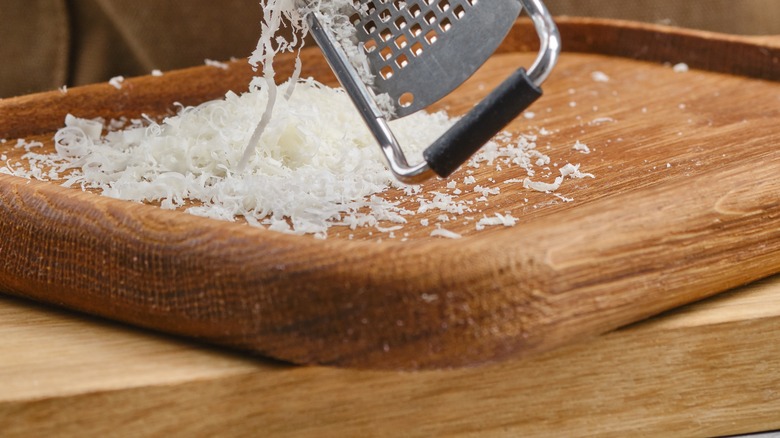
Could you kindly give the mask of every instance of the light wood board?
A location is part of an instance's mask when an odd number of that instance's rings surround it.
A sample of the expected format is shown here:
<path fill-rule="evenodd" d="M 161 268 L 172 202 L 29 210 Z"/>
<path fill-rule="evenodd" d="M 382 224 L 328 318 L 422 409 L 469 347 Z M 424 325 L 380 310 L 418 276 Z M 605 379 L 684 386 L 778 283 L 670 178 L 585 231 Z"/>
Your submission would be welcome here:
<path fill-rule="evenodd" d="M 609 334 L 528 359 L 515 359 L 475 368 L 411 372 L 365 371 L 319 367 L 298 367 L 271 363 L 10 298 L 0 298 L 0 436 L 7 437 L 52 436 L 258 436 L 303 437 L 338 436 L 540 436 L 715 436 L 780 429 L 780 343 L 775 341 L 780 328 L 780 279 L 772 278 Z"/>

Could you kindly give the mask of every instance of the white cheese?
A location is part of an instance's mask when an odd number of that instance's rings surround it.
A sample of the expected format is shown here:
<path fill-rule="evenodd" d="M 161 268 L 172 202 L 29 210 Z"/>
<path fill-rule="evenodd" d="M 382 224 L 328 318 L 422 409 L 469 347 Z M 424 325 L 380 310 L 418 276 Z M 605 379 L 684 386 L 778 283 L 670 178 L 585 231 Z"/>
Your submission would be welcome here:
<path fill-rule="evenodd" d="M 610 81 L 610 77 L 608 75 L 601 71 L 595 71 L 591 73 L 591 79 L 596 82 L 600 82 L 605 83 Z"/>
<path fill-rule="evenodd" d="M 589 147 L 586 144 L 582 143 L 578 140 L 574 143 L 573 149 L 581 153 L 585 154 L 589 154 L 591 151 Z"/>
<path fill-rule="evenodd" d="M 204 61 L 205 65 L 217 68 L 224 70 L 228 70 L 229 67 L 226 63 L 210 59 L 205 59 Z"/>
<path fill-rule="evenodd" d="M 548 183 L 536 181 L 532 181 L 530 178 L 526 178 L 523 182 L 523 186 L 526 188 L 542 192 L 546 192 L 550 193 L 558 190 L 567 176 L 571 178 L 595 178 L 594 174 L 579 172 L 579 165 L 566 164 L 566 165 L 560 168 L 560 176 L 556 177 L 553 183 Z"/>
<path fill-rule="evenodd" d="M 125 80 L 126 79 L 122 76 L 115 76 L 110 79 L 109 82 L 110 85 L 117 89 L 121 89 Z"/>
<path fill-rule="evenodd" d="M 518 219 L 509 214 L 504 215 L 496 213 L 494 217 L 484 217 L 478 221 L 475 227 L 478 232 L 484 229 L 488 226 L 493 226 L 502 225 L 506 227 L 512 227 L 516 225 Z"/>
<path fill-rule="evenodd" d="M 442 237 L 452 239 L 458 239 L 462 238 L 462 235 L 452 231 L 442 228 L 439 223 L 434 231 L 431 231 L 430 236 L 435 237 Z"/>

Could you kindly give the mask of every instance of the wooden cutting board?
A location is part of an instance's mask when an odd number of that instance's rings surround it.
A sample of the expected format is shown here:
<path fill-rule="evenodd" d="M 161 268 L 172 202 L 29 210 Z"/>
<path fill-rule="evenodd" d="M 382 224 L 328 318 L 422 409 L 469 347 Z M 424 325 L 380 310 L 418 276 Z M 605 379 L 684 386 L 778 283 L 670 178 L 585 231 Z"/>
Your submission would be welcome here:
<path fill-rule="evenodd" d="M 780 177 L 780 83 L 780 44 L 624 23 L 561 21 L 565 52 L 530 120 L 522 116 L 508 128 L 515 133 L 546 131 L 544 151 L 560 163 L 576 162 L 597 178 L 568 182 L 559 190 L 571 203 L 544 193 L 504 188 L 480 214 L 509 213 L 520 219 L 516 226 L 475 231 L 474 222 L 453 222 L 446 227 L 465 236 L 455 241 L 430 237 L 430 229 L 414 221 L 406 226 L 407 242 L 368 230 L 333 232 L 328 240 L 292 236 L 101 197 L 54 184 L 3 176 L 0 180 L 0 289 L 8 293 L 44 301 L 140 326 L 250 351 L 285 361 L 376 368 L 457 367 L 536 353 L 586 338 L 780 271 Z M 191 104 L 220 96 L 227 89 L 244 90 L 251 71 L 240 62 L 226 70 L 206 67 L 129 80 L 120 91 L 106 84 L 0 101 L 0 138 L 10 139 L 0 150 L 16 160 L 15 138 L 49 140 L 68 112 L 81 117 L 159 115 L 170 112 L 174 101 Z M 459 115 L 515 68 L 533 61 L 533 33 L 528 23 L 519 22 L 502 48 L 474 78 L 438 106 Z M 474 172 L 477 180 L 497 182 L 525 176 L 518 168 L 484 167 Z M 331 82 L 330 71 L 316 52 L 305 53 L 306 74 Z M 592 153 L 582 154 L 572 148 L 576 141 L 589 145 Z M 290 72 L 290 58 L 278 61 L 281 76 Z M 445 181 L 433 181 L 424 190 L 445 190 Z M 670 65 L 684 61 L 692 70 L 678 73 Z"/>

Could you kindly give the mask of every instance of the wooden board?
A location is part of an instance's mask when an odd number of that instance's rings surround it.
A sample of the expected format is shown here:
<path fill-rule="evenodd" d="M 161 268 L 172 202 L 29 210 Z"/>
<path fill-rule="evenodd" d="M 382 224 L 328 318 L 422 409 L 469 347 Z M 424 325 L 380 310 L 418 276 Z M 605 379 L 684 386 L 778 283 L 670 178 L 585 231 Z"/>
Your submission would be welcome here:
<path fill-rule="evenodd" d="M 521 221 L 514 228 L 474 231 L 474 222 L 447 226 L 466 237 L 456 241 L 431 238 L 421 225 L 408 224 L 409 241 L 379 241 L 365 229 L 350 241 L 337 232 L 326 241 L 290 236 L 109 199 L 52 184 L 0 177 L 0 288 L 9 293 L 45 301 L 141 326 L 242 349 L 293 362 L 331 364 L 372 368 L 423 368 L 468 365 L 537 353 L 569 344 L 780 271 L 779 184 L 780 84 L 754 77 L 778 78 L 780 49 L 771 43 L 639 25 L 574 20 L 562 22 L 562 35 L 569 50 L 545 87 L 546 96 L 534 106 L 535 119 L 519 118 L 509 129 L 517 134 L 546 128 L 547 153 L 562 163 L 576 160 L 597 178 L 569 184 L 560 191 L 575 202 L 551 202 L 551 195 L 504 189 L 481 214 L 509 211 Z M 166 113 L 174 100 L 193 103 L 223 94 L 225 87 L 244 88 L 249 71 L 237 64 L 228 71 L 205 67 L 154 78 L 138 78 L 118 91 L 107 84 L 0 101 L 0 137 L 50 138 L 68 111 L 83 117 Z M 472 80 L 439 105 L 458 115 L 518 66 L 533 61 L 532 31 L 521 21 L 498 54 Z M 475 173 L 480 180 L 524 177 L 517 168 L 501 171 L 485 166 Z M 305 54 L 308 73 L 327 81 L 330 72 L 315 52 Z M 680 74 L 660 62 L 687 62 L 695 70 Z M 585 156 L 571 148 L 578 139 L 594 150 Z M 609 82 L 596 81 L 591 76 L 596 70 L 608 74 Z M 425 190 L 444 190 L 444 181 L 427 184 Z M 12 140 L 3 151 L 13 157 Z M 282 59 L 280 71 L 290 70 Z"/>
<path fill-rule="evenodd" d="M 290 366 L 268 362 L 7 297 L 0 298 L 0 433 L 4 437 L 56 436 L 61 437 L 104 436 L 264 436 L 287 437 L 358 436 L 396 437 L 469 436 L 541 437 L 560 436 L 666 436 L 707 437 L 780 429 L 780 343 L 772 341 L 780 329 L 780 278 L 773 278 L 602 336 L 531 358 L 514 359 L 473 368 L 405 372 Z"/>

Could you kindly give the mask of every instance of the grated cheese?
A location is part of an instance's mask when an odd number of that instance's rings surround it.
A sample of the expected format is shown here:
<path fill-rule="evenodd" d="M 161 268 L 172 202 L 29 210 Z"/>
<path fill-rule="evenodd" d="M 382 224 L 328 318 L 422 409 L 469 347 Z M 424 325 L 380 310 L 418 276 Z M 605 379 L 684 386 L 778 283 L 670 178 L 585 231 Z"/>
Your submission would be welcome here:
<path fill-rule="evenodd" d="M 205 59 L 204 61 L 205 65 L 217 68 L 224 70 L 228 70 L 229 67 L 226 63 L 210 59 Z"/>
<path fill-rule="evenodd" d="M 205 103 L 197 107 L 182 107 L 177 115 L 158 122 L 148 119 L 109 121 L 84 119 L 68 115 L 62 128 L 55 135 L 55 154 L 32 154 L 41 143 L 19 141 L 17 147 L 26 149 L 27 168 L 4 172 L 29 178 L 63 180 L 63 186 L 80 186 L 114 198 L 155 203 L 166 209 L 181 209 L 199 216 L 231 221 L 242 218 L 249 224 L 281 232 L 326 237 L 328 228 L 337 225 L 352 228 L 373 227 L 382 232 L 397 231 L 414 215 L 439 211 L 438 221 L 444 221 L 445 215 L 466 215 L 473 212 L 472 201 L 458 199 L 459 189 L 450 194 L 436 191 L 422 192 L 420 186 L 404 186 L 397 182 L 385 167 L 381 154 L 345 93 L 308 79 L 298 83 L 296 93 L 288 100 L 280 100 L 278 111 L 262 139 L 260 147 L 243 171 L 236 170 L 243 146 L 267 100 L 264 89 L 254 89 L 241 95 L 229 92 L 224 99 Z M 412 159 L 418 159 L 422 150 L 454 123 L 445 113 L 420 113 L 392 122 L 393 128 Z M 533 136 L 525 135 L 503 146 L 491 142 L 467 164 L 472 167 L 498 160 L 508 166 L 521 166 L 530 177 L 536 172 L 534 165 L 550 163 L 550 158 L 536 150 Z M 517 179 L 503 181 L 535 190 L 552 192 L 560 187 L 565 177 L 578 178 L 593 176 L 579 172 L 579 166 L 568 164 L 560 169 L 561 176 L 552 184 Z M 414 211 L 401 207 L 401 199 L 390 200 L 382 194 L 390 187 L 402 188 L 406 197 L 416 197 L 419 207 Z M 487 196 L 500 194 L 500 188 L 482 186 L 472 174 L 463 179 L 487 203 Z M 419 221 L 425 227 L 431 225 L 427 217 Z M 283 93 L 292 84 L 286 83 L 279 87 Z M 454 180 L 446 185 L 450 190 L 458 185 Z"/>
<path fill-rule="evenodd" d="M 121 89 L 125 80 L 126 79 L 122 76 L 115 76 L 110 79 L 109 82 L 110 85 L 117 89 Z"/>
<path fill-rule="evenodd" d="M 436 228 L 430 232 L 430 236 L 435 237 L 442 237 L 452 239 L 458 239 L 462 238 L 462 235 L 458 233 L 442 228 L 440 224 L 436 224 Z"/>
<path fill-rule="evenodd" d="M 524 179 L 523 184 L 524 188 L 531 189 L 537 191 L 550 193 L 559 189 L 566 177 L 575 178 L 595 178 L 594 174 L 579 172 L 579 165 L 566 164 L 566 165 L 560 168 L 560 176 L 555 178 L 554 182 L 550 183 L 536 181 L 532 181 L 529 177 Z"/>
<path fill-rule="evenodd" d="M 595 71 L 591 73 L 591 79 L 596 82 L 600 82 L 605 83 L 610 81 L 610 77 L 608 75 L 601 71 Z"/>
<path fill-rule="evenodd" d="M 516 225 L 517 219 L 509 214 L 503 215 L 496 213 L 494 217 L 484 217 L 478 221 L 475 227 L 478 232 L 484 229 L 488 226 L 495 226 L 502 225 L 506 227 L 512 227 Z"/>
<path fill-rule="evenodd" d="M 581 153 L 585 154 L 589 154 L 591 151 L 589 147 L 586 144 L 582 143 L 578 140 L 574 143 L 573 149 Z"/>
<path fill-rule="evenodd" d="M 616 121 L 614 118 L 610 117 L 601 117 L 593 119 L 591 122 L 587 123 L 591 126 L 595 126 L 606 123 L 611 123 Z"/>
<path fill-rule="evenodd" d="M 93 190 L 112 198 L 154 203 L 165 209 L 180 209 L 199 216 L 230 221 L 242 219 L 250 225 L 291 234 L 311 234 L 324 239 L 330 226 L 372 227 L 392 239 L 414 215 L 429 215 L 437 221 L 431 237 L 460 238 L 461 234 L 442 228 L 441 223 L 455 221 L 459 215 L 469 221 L 475 220 L 474 200 L 459 199 L 458 181 L 452 180 L 445 185 L 450 194 L 398 183 L 386 168 L 376 142 L 343 90 L 327 87 L 311 79 L 299 80 L 300 62 L 292 79 L 280 85 L 274 82 L 273 56 L 280 51 L 300 50 L 302 42 L 294 31 L 289 39 L 273 35 L 285 21 L 305 33 L 305 10 L 296 9 L 294 0 L 265 0 L 260 3 L 266 7 L 262 36 L 249 62 L 263 75 L 254 79 L 245 94 L 227 93 L 224 98 L 192 107 L 180 106 L 177 114 L 160 121 L 144 116 L 129 120 L 84 119 L 69 114 L 54 138 L 54 153 L 37 153 L 41 143 L 20 140 L 15 147 L 24 149 L 26 163 L 5 163 L 0 172 L 23 177 L 62 182 L 62 186 Z M 488 196 L 498 195 L 501 189 L 477 180 L 472 170 L 482 166 L 521 167 L 528 178 L 503 181 L 535 190 L 554 192 L 566 178 L 594 177 L 579 171 L 579 165 L 565 164 L 554 183 L 532 182 L 538 167 L 549 166 L 551 158 L 537 149 L 537 135 L 502 133 L 482 148 L 467 164 L 463 183 L 480 195 L 479 202 L 488 202 Z M 420 160 L 422 151 L 455 122 L 444 113 L 418 113 L 390 123 L 411 161 Z M 494 225 L 514 226 L 517 220 L 509 214 L 481 218 L 475 225 L 478 230 Z M 391 199 L 384 193 L 390 188 L 402 189 L 403 197 Z M 319 7 L 342 7 L 351 1 L 320 2 Z M 348 39 L 349 28 L 341 27 L 333 31 Z M 112 78 L 111 85 L 120 89 L 125 78 Z M 206 59 L 206 63 L 220 69 L 228 65 Z M 360 49 L 356 47 L 353 62 L 360 64 Z M 418 220 L 423 227 L 432 225 L 428 217 Z M 420 205 L 415 211 L 405 207 L 410 201 Z M 540 135 L 551 134 L 541 127 Z M 163 74 L 155 69 L 153 77 Z"/>

